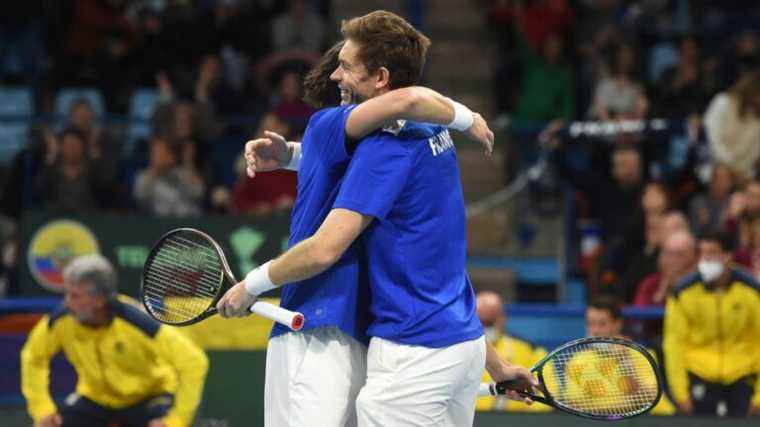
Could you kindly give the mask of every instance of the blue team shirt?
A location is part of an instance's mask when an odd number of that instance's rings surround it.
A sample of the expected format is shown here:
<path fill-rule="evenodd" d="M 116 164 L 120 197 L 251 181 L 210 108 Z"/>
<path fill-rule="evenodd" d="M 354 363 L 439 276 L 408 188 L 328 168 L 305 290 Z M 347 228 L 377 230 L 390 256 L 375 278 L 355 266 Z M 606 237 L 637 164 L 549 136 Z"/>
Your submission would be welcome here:
<path fill-rule="evenodd" d="M 338 194 L 340 184 L 350 160 L 346 148 L 345 123 L 353 106 L 342 106 L 320 110 L 311 117 L 302 141 L 302 158 L 298 172 L 298 192 L 292 212 L 289 245 L 291 247 L 315 233 L 327 216 Z M 360 242 L 356 242 L 345 251 L 338 262 L 326 271 L 310 279 L 282 286 L 280 306 L 305 314 L 304 330 L 327 326 L 337 326 L 345 333 L 362 342 L 368 342 L 366 337 L 368 298 L 368 286 L 365 279 L 361 280 L 359 263 L 361 247 Z M 271 338 L 291 331 L 287 328 L 275 323 Z"/>
<path fill-rule="evenodd" d="M 382 132 L 364 139 L 357 149 L 347 171 L 334 207 L 347 209 L 375 217 L 362 236 L 365 245 L 371 294 L 370 312 L 373 318 L 367 334 L 403 344 L 431 347 L 443 347 L 480 337 L 483 333 L 482 325 L 476 315 L 474 293 L 465 269 L 466 255 L 466 232 L 465 209 L 455 149 L 447 130 L 440 127 L 406 122 L 398 135 Z"/>

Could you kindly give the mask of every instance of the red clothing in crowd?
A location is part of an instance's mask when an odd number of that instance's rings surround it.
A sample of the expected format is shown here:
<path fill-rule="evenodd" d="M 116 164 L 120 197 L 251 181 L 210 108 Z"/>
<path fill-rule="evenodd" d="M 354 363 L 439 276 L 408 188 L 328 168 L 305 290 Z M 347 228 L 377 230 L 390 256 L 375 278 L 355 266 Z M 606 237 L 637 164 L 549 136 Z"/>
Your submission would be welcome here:
<path fill-rule="evenodd" d="M 641 306 L 658 305 L 663 306 L 665 302 L 665 298 L 658 302 L 653 301 L 655 294 L 659 288 L 662 277 L 662 273 L 656 272 L 645 277 L 637 286 L 636 292 L 633 303 L 634 306 Z"/>
<path fill-rule="evenodd" d="M 234 186 L 232 199 L 234 213 L 247 213 L 269 208 L 273 209 L 288 203 L 292 204 L 295 199 L 297 191 L 297 172 L 283 170 L 259 173 L 253 178 L 246 176 L 241 177 Z"/>

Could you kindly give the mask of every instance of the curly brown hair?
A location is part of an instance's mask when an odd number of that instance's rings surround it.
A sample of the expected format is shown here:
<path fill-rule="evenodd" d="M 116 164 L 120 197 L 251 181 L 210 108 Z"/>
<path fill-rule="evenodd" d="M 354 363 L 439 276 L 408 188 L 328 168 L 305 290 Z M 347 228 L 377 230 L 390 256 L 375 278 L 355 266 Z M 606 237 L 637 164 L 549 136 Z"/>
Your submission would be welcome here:
<path fill-rule="evenodd" d="M 341 101 L 338 89 L 337 84 L 330 80 L 330 76 L 334 70 L 338 67 L 338 56 L 340 51 L 344 44 L 343 40 L 334 45 L 324 54 L 320 60 L 308 73 L 304 79 L 304 101 L 313 107 L 319 109 L 340 104 Z"/>
<path fill-rule="evenodd" d="M 418 31 L 408 22 L 399 16 L 387 11 L 379 10 L 360 17 L 353 18 L 347 21 L 343 21 L 341 31 L 345 39 L 349 39 L 359 45 L 358 58 L 370 74 L 382 67 L 388 68 L 390 76 L 389 88 L 394 89 L 414 85 L 419 82 L 425 63 L 426 52 L 431 43 L 427 37 Z"/>

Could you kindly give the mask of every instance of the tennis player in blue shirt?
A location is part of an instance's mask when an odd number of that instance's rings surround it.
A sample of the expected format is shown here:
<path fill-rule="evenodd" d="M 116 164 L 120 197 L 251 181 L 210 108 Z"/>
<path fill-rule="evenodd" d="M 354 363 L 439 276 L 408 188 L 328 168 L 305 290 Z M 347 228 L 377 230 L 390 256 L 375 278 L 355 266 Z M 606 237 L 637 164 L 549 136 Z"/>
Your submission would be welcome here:
<path fill-rule="evenodd" d="M 366 378 L 366 350 L 367 336 L 368 284 L 360 279 L 359 254 L 363 247 L 357 242 L 346 249 L 330 268 L 311 278 L 283 287 L 281 305 L 303 313 L 308 320 L 302 332 L 294 332 L 276 325 L 272 332 L 268 348 L 265 388 L 265 424 L 270 426 L 303 425 L 337 426 L 356 425 L 354 401 Z M 359 105 L 348 105 L 320 110 L 311 118 L 302 144 L 284 141 L 279 135 L 268 133 L 268 137 L 247 143 L 246 156 L 250 163 L 249 174 L 286 166 L 299 171 L 298 196 L 293 210 L 290 242 L 292 246 L 314 234 L 330 211 L 338 193 L 339 183 L 349 163 L 349 152 L 355 148 L 355 141 L 394 118 L 408 118 L 443 123 L 451 123 L 453 116 L 452 101 L 428 89 L 412 87 L 394 91 Z M 331 71 L 336 68 L 339 47 L 328 52 L 321 63 L 306 79 L 307 97 L 324 98 L 313 93 L 322 91 Z M 484 121 L 470 128 L 468 135 L 484 144 L 487 151 L 493 146 Z M 351 91 L 345 88 L 341 93 L 344 103 L 351 102 Z M 338 93 L 333 82 L 330 93 Z"/>
<path fill-rule="evenodd" d="M 500 360 L 493 349 L 485 344 L 475 312 L 473 292 L 465 271 L 465 231 L 464 208 L 453 143 L 445 130 L 428 125 L 399 124 L 372 135 L 359 143 L 332 209 L 313 235 L 303 240 L 276 259 L 249 273 L 244 281 L 231 288 L 217 305 L 222 316 L 243 316 L 258 295 L 287 283 L 295 284 L 323 272 L 338 262 L 364 230 L 363 243 L 369 265 L 372 322 L 367 333 L 372 337 L 368 356 L 367 381 L 356 402 L 360 426 L 470 425 L 474 416 L 475 396 L 484 364 L 494 380 L 519 379 L 534 386 L 536 382 L 528 370 Z M 346 38 L 333 79 L 359 99 L 370 102 L 388 94 L 406 75 L 418 79 L 428 40 L 401 18 L 382 10 L 344 23 L 342 30 Z M 467 129 L 483 119 L 455 102 L 451 128 Z M 350 116 L 345 125 L 349 136 Z M 324 390 L 320 387 L 311 392 L 318 394 Z"/>

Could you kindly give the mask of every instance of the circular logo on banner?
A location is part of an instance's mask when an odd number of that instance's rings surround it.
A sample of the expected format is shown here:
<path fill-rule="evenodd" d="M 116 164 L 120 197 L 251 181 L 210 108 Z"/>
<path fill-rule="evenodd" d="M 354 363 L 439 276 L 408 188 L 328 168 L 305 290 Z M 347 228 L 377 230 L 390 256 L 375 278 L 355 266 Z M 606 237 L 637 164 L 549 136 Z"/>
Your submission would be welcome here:
<path fill-rule="evenodd" d="M 99 246 L 96 238 L 90 230 L 79 222 L 71 220 L 56 220 L 45 225 L 34 234 L 29 245 L 28 256 L 28 262 L 30 271 L 39 284 L 51 291 L 58 292 L 63 292 L 63 270 L 70 260 L 79 256 L 91 254 L 99 252 Z"/>

